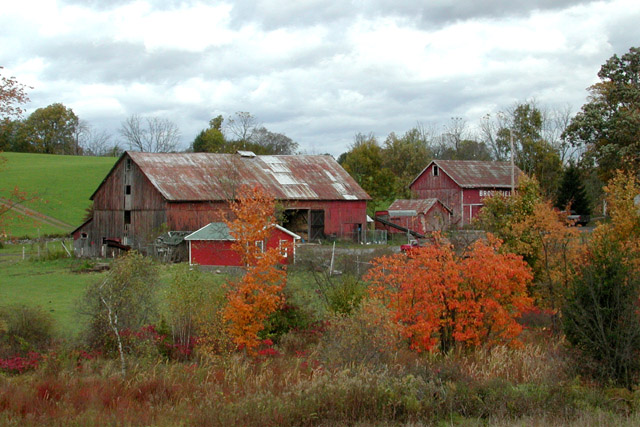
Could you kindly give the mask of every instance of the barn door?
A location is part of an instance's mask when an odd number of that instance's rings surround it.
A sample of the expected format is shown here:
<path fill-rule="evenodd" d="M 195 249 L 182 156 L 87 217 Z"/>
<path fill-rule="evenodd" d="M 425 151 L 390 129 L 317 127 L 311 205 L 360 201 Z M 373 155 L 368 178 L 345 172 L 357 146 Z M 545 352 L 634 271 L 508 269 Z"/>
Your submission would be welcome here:
<path fill-rule="evenodd" d="M 324 210 L 310 210 L 309 233 L 309 240 L 324 239 Z"/>

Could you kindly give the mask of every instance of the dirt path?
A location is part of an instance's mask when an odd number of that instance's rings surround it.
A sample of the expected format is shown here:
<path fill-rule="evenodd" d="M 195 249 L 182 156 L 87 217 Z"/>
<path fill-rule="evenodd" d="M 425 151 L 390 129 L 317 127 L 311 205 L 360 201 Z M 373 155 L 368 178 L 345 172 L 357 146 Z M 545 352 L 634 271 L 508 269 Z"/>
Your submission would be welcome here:
<path fill-rule="evenodd" d="M 22 204 L 14 204 L 10 201 L 4 198 L 0 197 L 0 204 L 8 206 L 13 210 L 17 212 L 22 215 L 24 215 L 44 223 L 60 228 L 70 230 L 76 228 L 72 225 L 57 219 L 53 217 L 42 214 L 36 211 L 21 205 Z"/>

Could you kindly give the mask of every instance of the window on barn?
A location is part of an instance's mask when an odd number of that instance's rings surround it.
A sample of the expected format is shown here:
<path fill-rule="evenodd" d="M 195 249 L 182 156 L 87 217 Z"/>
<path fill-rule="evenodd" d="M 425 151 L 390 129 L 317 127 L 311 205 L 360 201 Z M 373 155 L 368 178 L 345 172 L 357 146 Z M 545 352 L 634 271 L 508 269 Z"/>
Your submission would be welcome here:
<path fill-rule="evenodd" d="M 434 176 L 439 176 L 439 169 L 437 165 L 433 165 L 432 169 L 433 175 Z"/>
<path fill-rule="evenodd" d="M 127 210 L 125 211 L 124 212 L 124 224 L 126 225 L 130 225 L 131 223 L 131 211 Z"/>
<path fill-rule="evenodd" d="M 260 252 L 264 252 L 264 241 L 256 241 L 255 244 L 258 248 L 259 246 Z"/>
<path fill-rule="evenodd" d="M 125 194 L 127 195 L 131 195 L 131 185 L 126 185 L 125 188 Z"/>
<path fill-rule="evenodd" d="M 131 169 L 131 159 L 129 158 L 127 158 L 125 164 L 125 171 L 130 171 Z"/>

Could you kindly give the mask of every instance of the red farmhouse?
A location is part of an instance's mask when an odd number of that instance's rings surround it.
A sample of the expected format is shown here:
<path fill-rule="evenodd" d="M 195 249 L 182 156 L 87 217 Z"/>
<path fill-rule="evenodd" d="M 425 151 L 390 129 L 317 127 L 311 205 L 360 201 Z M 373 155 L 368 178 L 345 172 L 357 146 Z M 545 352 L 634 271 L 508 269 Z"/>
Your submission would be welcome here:
<path fill-rule="evenodd" d="M 450 224 L 452 211 L 438 200 L 433 198 L 431 199 L 400 199 L 393 202 L 389 207 L 387 211 L 381 211 L 376 213 L 376 217 L 380 217 L 392 223 L 420 234 L 424 235 L 428 232 L 445 230 Z M 391 233 L 402 233 L 401 229 L 386 225 L 380 222 L 376 222 L 376 229 L 385 229 Z"/>
<path fill-rule="evenodd" d="M 211 223 L 197 231 L 184 238 L 188 241 L 189 255 L 189 261 L 191 265 L 195 264 L 209 266 L 242 266 L 242 261 L 239 254 L 231 249 L 234 239 L 230 234 L 228 226 L 224 222 Z M 286 264 L 295 262 L 295 244 L 301 237 L 278 225 L 273 225 L 272 232 L 266 241 L 258 241 L 254 243 L 264 250 L 271 248 L 280 248 L 283 256 L 281 262 Z"/>
<path fill-rule="evenodd" d="M 511 194 L 511 188 L 512 172 L 516 186 L 521 172 L 515 165 L 513 172 L 509 162 L 446 160 L 433 160 L 427 166 L 413 181 L 409 187 L 416 199 L 436 198 L 453 212 L 453 223 L 460 225 L 468 224 L 476 217 L 483 204 L 483 198 L 497 193 L 507 196 Z"/>
<path fill-rule="evenodd" d="M 288 155 L 257 156 L 251 152 L 239 152 L 235 154 L 199 153 L 151 153 L 125 152 L 120 158 L 91 197 L 93 204 L 93 217 L 73 232 L 76 253 L 88 256 L 112 255 L 117 248 L 126 246 L 148 252 L 156 237 L 164 231 L 195 231 L 212 222 L 219 222 L 230 213 L 228 201 L 233 200 L 241 185 L 261 186 L 277 200 L 283 211 L 283 221 L 281 225 L 306 240 L 317 240 L 329 235 L 351 235 L 366 228 L 366 202 L 371 198 L 331 156 L 319 155 Z"/>

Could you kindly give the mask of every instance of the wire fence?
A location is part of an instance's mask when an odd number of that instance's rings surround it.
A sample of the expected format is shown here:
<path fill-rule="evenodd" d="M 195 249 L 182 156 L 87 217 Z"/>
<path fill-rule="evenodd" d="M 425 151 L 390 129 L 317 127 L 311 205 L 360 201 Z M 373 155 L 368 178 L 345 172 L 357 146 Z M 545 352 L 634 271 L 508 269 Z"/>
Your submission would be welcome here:
<path fill-rule="evenodd" d="M 339 240 L 362 244 L 381 244 L 383 245 L 388 243 L 388 234 L 386 230 L 363 230 L 359 231 L 344 231 L 332 238 L 326 239 L 329 241 Z"/>
<path fill-rule="evenodd" d="M 24 260 L 31 259 L 52 259 L 70 257 L 74 257 L 74 252 L 73 241 L 69 239 L 60 239 L 50 240 L 41 239 L 41 240 L 9 242 L 3 244 L 1 252 L 2 256 L 19 258 Z"/>

